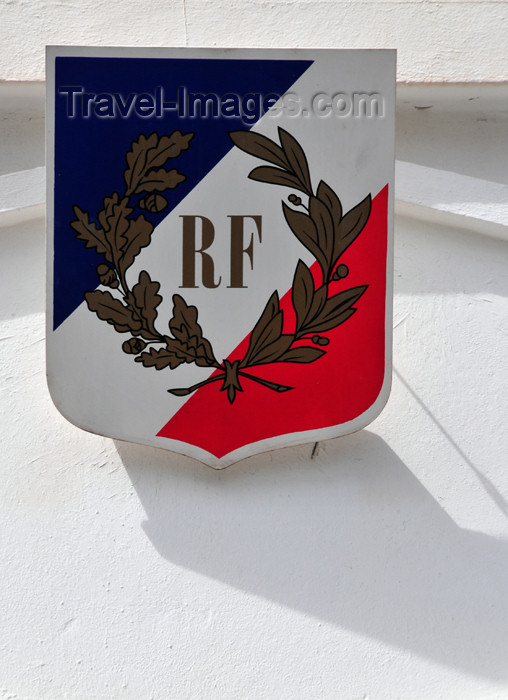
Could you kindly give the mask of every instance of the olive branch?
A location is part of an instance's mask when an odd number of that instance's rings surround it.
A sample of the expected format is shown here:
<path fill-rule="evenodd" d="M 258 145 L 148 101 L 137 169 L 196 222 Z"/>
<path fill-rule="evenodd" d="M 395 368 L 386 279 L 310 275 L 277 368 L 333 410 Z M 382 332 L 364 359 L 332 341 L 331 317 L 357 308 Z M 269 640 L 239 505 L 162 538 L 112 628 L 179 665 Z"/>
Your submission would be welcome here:
<path fill-rule="evenodd" d="M 366 226 L 372 205 L 370 195 L 344 215 L 338 195 L 322 180 L 314 194 L 305 153 L 295 138 L 279 127 L 280 145 L 260 134 L 249 131 L 236 131 L 229 133 L 233 143 L 240 149 L 271 164 L 254 168 L 248 176 L 252 180 L 289 187 L 302 193 L 307 199 L 307 206 L 294 192 L 287 197 L 293 208 L 282 202 L 284 217 L 293 234 L 315 258 L 321 270 L 322 282 L 317 286 L 309 268 L 302 260 L 298 261 L 292 285 L 292 301 L 297 321 L 292 332 L 284 332 L 284 319 L 277 291 L 272 294 L 250 335 L 248 347 L 243 359 L 217 361 L 210 340 L 203 336 L 196 307 L 188 305 L 180 295 L 173 294 L 173 315 L 169 322 L 170 335 L 159 333 L 155 324 L 162 298 L 158 293 L 161 285 L 151 279 L 147 271 L 141 271 L 137 283 L 130 288 L 126 273 L 141 250 L 150 244 L 154 226 L 142 213 L 133 218 L 136 207 L 155 214 L 163 210 L 169 202 L 161 193 L 174 188 L 187 178 L 177 170 L 163 168 L 168 159 L 176 158 L 186 149 L 195 134 L 176 131 L 168 136 L 140 135 L 126 155 L 125 188 L 122 198 L 117 192 L 104 198 L 103 209 L 97 213 L 97 223 L 92 222 L 88 213 L 74 206 L 75 219 L 70 224 L 87 248 L 95 248 L 107 261 L 97 267 L 99 283 L 120 293 L 120 297 L 98 289 L 84 293 L 89 309 L 121 333 L 130 333 L 131 337 L 123 343 L 122 349 L 145 367 L 177 369 L 184 362 L 217 371 L 212 376 L 190 387 L 169 389 L 174 396 L 185 396 L 210 383 L 221 381 L 230 403 L 234 402 L 237 391 L 243 391 L 240 379 L 248 379 L 276 392 L 284 392 L 294 388 L 266 380 L 245 371 L 250 368 L 279 362 L 312 363 L 325 354 L 329 339 L 322 335 L 347 321 L 356 311 L 355 305 L 368 287 L 363 285 L 330 294 L 330 283 L 345 278 L 350 270 L 338 260 Z M 133 201 L 136 195 L 143 195 L 137 202 Z M 312 345 L 302 344 L 310 340 Z"/>

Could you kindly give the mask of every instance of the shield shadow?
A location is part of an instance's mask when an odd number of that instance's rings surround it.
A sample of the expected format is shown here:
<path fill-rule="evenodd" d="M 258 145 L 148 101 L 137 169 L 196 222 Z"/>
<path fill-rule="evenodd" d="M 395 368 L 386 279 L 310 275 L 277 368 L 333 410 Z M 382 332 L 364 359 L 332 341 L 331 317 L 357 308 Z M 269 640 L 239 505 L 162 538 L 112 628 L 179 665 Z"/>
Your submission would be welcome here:
<path fill-rule="evenodd" d="M 508 584 L 508 542 L 459 528 L 381 438 L 365 430 L 343 438 L 322 442 L 313 454 L 313 444 L 254 456 L 224 471 L 215 472 L 190 459 L 154 449 L 121 442 L 115 444 L 146 513 L 145 533 L 161 556 L 171 562 L 242 590 L 449 666 L 455 666 L 481 676 L 498 679 L 508 677 L 506 659 L 508 654 L 506 592 Z"/>

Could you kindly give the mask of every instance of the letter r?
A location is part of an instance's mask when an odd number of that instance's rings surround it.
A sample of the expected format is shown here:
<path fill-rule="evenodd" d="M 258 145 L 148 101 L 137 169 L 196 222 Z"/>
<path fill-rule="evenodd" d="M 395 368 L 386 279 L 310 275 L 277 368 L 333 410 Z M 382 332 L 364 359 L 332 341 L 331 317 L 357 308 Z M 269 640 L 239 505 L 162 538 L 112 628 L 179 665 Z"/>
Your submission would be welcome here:
<path fill-rule="evenodd" d="M 215 288 L 219 286 L 221 282 L 221 276 L 215 283 L 214 262 L 210 254 L 205 252 L 212 244 L 214 240 L 215 234 L 213 223 L 207 218 L 202 216 L 188 215 L 182 215 L 183 223 L 183 246 L 182 269 L 182 281 L 181 288 L 197 288 L 196 281 L 196 255 L 199 253 L 201 257 L 202 277 L 203 285 L 208 288 Z M 201 246 L 197 248 L 196 239 L 196 220 L 201 219 Z"/>

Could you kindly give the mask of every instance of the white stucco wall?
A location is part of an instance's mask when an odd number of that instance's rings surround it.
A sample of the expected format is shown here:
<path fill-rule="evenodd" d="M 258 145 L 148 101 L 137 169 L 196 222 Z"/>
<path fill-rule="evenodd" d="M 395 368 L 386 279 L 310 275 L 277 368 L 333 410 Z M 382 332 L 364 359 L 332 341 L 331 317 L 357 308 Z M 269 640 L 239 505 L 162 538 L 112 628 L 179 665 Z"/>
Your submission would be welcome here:
<path fill-rule="evenodd" d="M 508 6 L 505 0 L 249 0 L 143 0 L 123 0 L 113 3 L 108 0 L 75 0 L 64 2 L 52 0 L 4 0 L 1 11 L 0 34 L 0 80 L 42 80 L 44 76 L 44 44 L 67 44 L 145 46 L 306 47 L 355 48 L 398 48 L 398 76 L 400 81 L 424 82 L 505 81 L 508 73 L 508 55 L 506 49 L 506 28 L 508 20 Z"/>
<path fill-rule="evenodd" d="M 508 242 L 467 229 L 396 217 L 393 390 L 385 411 L 367 430 L 321 444 L 311 460 L 312 444 L 257 456 L 219 473 L 170 453 L 89 435 L 67 423 L 52 405 L 45 383 L 44 350 L 45 267 L 43 218 L 0 226 L 0 405 L 2 448 L 0 463 L 0 698 L 117 698 L 358 700 L 507 698 L 508 694 L 508 362 Z M 506 80 L 506 51 L 500 38 L 507 2 L 328 2 L 112 4 L 25 2 L 5 2 L 0 12 L 0 69 L 8 80 L 42 80 L 42 45 L 47 42 L 85 43 L 400 46 L 400 80 Z M 508 120 L 504 98 L 469 87 L 459 95 L 426 89 L 398 91 L 397 158 L 507 185 L 508 177 L 502 146 Z M 44 164 L 44 119 L 38 89 L 0 88 L 0 176 Z"/>

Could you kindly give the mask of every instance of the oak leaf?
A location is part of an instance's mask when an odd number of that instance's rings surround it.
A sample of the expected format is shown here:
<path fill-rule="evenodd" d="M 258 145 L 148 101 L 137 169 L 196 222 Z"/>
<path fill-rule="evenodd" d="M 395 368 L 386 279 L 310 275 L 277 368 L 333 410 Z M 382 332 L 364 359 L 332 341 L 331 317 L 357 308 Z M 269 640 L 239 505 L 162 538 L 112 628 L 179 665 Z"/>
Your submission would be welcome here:
<path fill-rule="evenodd" d="M 120 300 L 116 298 L 108 291 L 94 290 L 85 293 L 85 299 L 89 309 L 97 314 L 100 319 L 105 321 L 114 326 L 115 330 L 120 333 L 127 332 L 138 335 L 142 328 L 142 324 L 140 320 L 134 316 L 132 310 L 123 304 Z"/>
<path fill-rule="evenodd" d="M 135 219 L 130 219 L 128 227 L 124 234 L 125 242 L 121 257 L 119 261 L 119 266 L 124 273 L 131 265 L 143 247 L 147 247 L 151 241 L 151 237 L 154 227 L 152 223 L 150 222 L 141 214 Z"/>
<path fill-rule="evenodd" d="M 149 274 L 144 270 L 140 272 L 138 283 L 132 287 L 132 295 L 135 301 L 135 304 L 141 315 L 145 319 L 147 327 L 151 333 L 157 336 L 157 332 L 154 325 L 157 315 L 157 308 L 162 301 L 162 297 L 158 293 L 160 287 L 159 283 L 151 280 Z"/>
<path fill-rule="evenodd" d="M 189 306 L 180 295 L 175 294 L 173 297 L 173 316 L 169 324 L 170 329 L 176 340 L 186 345 L 186 351 L 191 347 L 196 359 L 196 363 L 202 366 L 218 366 L 218 363 L 214 355 L 212 347 L 209 341 L 203 337 L 202 329 L 197 320 L 198 316 L 197 308 L 193 306 Z"/>
<path fill-rule="evenodd" d="M 71 227 L 77 232 L 76 238 L 85 242 L 87 248 L 95 248 L 99 254 L 104 255 L 107 261 L 113 263 L 113 257 L 110 245 L 106 238 L 105 231 L 101 228 L 97 227 L 95 223 L 90 222 L 88 213 L 83 211 L 76 204 L 73 208 L 76 219 L 70 223 Z"/>
<path fill-rule="evenodd" d="M 137 187 L 134 192 L 136 194 L 143 192 L 161 192 L 167 189 L 173 189 L 186 179 L 186 176 L 181 173 L 176 169 L 172 169 L 168 171 L 163 168 L 156 170 L 151 170 L 148 174 L 141 178 Z"/>

